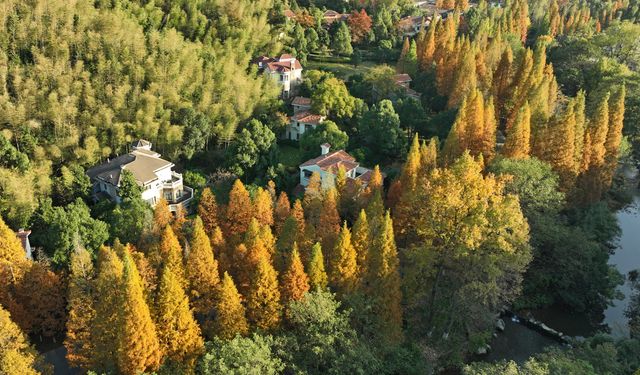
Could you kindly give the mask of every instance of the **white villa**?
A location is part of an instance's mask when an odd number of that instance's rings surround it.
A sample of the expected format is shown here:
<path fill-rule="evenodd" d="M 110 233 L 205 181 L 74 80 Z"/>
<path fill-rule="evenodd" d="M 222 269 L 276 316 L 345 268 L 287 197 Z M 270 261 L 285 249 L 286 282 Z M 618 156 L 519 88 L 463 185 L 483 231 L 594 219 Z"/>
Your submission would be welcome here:
<path fill-rule="evenodd" d="M 186 210 L 193 197 L 193 189 L 183 184 L 182 175 L 172 170 L 174 164 L 161 158 L 159 153 L 152 151 L 152 144 L 145 140 L 139 140 L 133 143 L 131 152 L 120 156 L 87 170 L 87 174 L 93 183 L 93 192 L 95 197 L 105 196 L 117 202 L 121 201 L 118 195 L 121 173 L 125 169 L 132 173 L 142 191 L 142 199 L 154 207 L 161 198 L 166 199 L 172 212 L 178 211 L 178 205 Z"/>
<path fill-rule="evenodd" d="M 294 109 L 294 115 L 289 118 L 289 123 L 286 128 L 282 138 L 298 141 L 304 133 L 320 124 L 325 120 L 325 116 L 315 114 L 310 111 L 311 105 L 311 101 L 309 98 L 301 97 L 297 97 L 291 102 Z"/>
<path fill-rule="evenodd" d="M 266 56 L 259 57 L 256 61 L 258 68 L 263 70 L 263 72 L 277 82 L 282 89 L 282 98 L 289 98 L 291 94 L 302 81 L 302 71 L 303 69 L 299 61 L 294 57 L 288 54 L 284 54 L 279 57 L 273 58 Z"/>
<path fill-rule="evenodd" d="M 354 180 L 360 180 L 363 187 L 367 185 L 373 172 L 367 168 L 361 167 L 354 157 L 343 150 L 339 150 L 330 152 L 330 144 L 326 143 L 321 145 L 321 155 L 315 158 L 309 160 L 299 166 L 300 172 L 300 184 L 305 187 L 309 184 L 309 179 L 314 172 L 319 172 L 321 179 L 322 187 L 327 188 L 334 186 L 335 177 L 339 168 L 342 167 L 345 169 L 347 177 Z"/>

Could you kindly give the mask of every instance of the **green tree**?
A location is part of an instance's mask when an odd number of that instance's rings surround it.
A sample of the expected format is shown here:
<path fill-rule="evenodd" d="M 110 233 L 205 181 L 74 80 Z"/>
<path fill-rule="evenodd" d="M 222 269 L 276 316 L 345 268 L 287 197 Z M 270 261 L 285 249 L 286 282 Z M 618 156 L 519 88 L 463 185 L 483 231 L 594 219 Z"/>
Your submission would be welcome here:
<path fill-rule="evenodd" d="M 251 171 L 253 167 L 264 161 L 275 142 L 275 134 L 266 126 L 259 121 L 254 119 L 239 133 L 230 145 L 225 154 L 226 165 L 230 171 L 239 176 L 242 176 Z"/>
<path fill-rule="evenodd" d="M 357 100 L 349 92 L 344 81 L 332 76 L 328 76 L 323 79 L 311 90 L 312 110 L 316 113 L 329 116 L 334 119 L 346 119 L 351 118 L 354 114 L 358 105 Z"/>
<path fill-rule="evenodd" d="M 304 158 L 312 158 L 318 155 L 320 151 L 320 144 L 329 143 L 334 150 L 344 149 L 348 146 L 349 137 L 346 132 L 340 130 L 338 126 L 333 121 L 327 120 L 321 124 L 312 129 L 305 132 L 299 141 L 300 147 L 304 154 Z"/>
<path fill-rule="evenodd" d="M 387 100 L 383 100 L 377 105 L 372 106 L 370 110 L 365 113 L 359 123 L 358 129 L 361 137 L 363 146 L 368 147 L 369 159 L 376 163 L 399 157 L 405 151 L 406 143 L 406 137 L 400 126 L 400 120 L 393 107 L 391 101 Z"/>
<path fill-rule="evenodd" d="M 352 55 L 353 49 L 351 43 L 351 34 L 349 28 L 346 23 L 340 22 L 335 32 L 332 37 L 332 42 L 331 46 L 333 50 L 336 54 L 348 56 Z"/>
<path fill-rule="evenodd" d="M 223 374 L 241 375 L 250 374 L 255 374 L 274 375 L 282 373 L 284 366 L 283 362 L 276 355 L 275 340 L 270 336 L 266 336 L 255 334 L 251 337 L 246 337 L 236 336 L 228 341 L 217 339 L 207 344 L 206 352 L 202 357 L 199 363 L 198 372 L 206 375 Z"/>

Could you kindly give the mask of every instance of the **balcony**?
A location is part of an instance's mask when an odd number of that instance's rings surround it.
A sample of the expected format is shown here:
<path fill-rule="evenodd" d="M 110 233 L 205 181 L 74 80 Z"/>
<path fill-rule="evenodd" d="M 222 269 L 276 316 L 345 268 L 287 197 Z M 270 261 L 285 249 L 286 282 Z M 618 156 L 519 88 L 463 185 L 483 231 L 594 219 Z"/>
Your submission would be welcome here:
<path fill-rule="evenodd" d="M 185 212 L 190 212 L 190 206 L 192 201 L 194 197 L 194 192 L 193 188 L 186 186 L 182 186 L 182 190 L 178 192 L 178 194 L 175 198 L 167 200 L 169 204 L 169 208 L 171 212 L 176 212 L 180 205 Z"/>
<path fill-rule="evenodd" d="M 163 182 L 163 189 L 167 189 L 174 190 L 182 187 L 183 183 L 183 181 L 182 174 L 172 171 L 171 174 L 171 180 Z"/>

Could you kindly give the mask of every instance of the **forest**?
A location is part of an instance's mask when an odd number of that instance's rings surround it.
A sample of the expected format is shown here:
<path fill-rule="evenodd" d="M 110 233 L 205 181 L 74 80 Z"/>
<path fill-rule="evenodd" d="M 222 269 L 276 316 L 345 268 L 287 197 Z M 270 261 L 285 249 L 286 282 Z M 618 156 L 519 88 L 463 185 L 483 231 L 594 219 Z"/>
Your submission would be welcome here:
<path fill-rule="evenodd" d="M 436 0 L 421 4 L 408 0 L 4 0 L 0 13 L 0 374 L 453 374 L 476 375 L 511 374 L 640 374 L 640 270 L 624 275 L 608 262 L 618 248 L 622 231 L 615 213 L 633 205 L 640 165 L 640 2 L 636 0 L 506 0 L 502 1 Z M 601 327 L 596 334 L 549 347 L 522 360 L 484 361 L 505 315 L 553 308 L 595 320 L 620 297 L 620 285 L 631 285 L 623 338 Z M 117 200 L 98 196 L 91 169 L 133 154 L 137 140 L 147 140 L 191 188 L 190 205 L 176 205 L 166 199 L 146 201 L 147 187 L 127 168 L 118 171 Z M 263 56 L 294 56 L 304 69 L 294 98 L 282 94 L 281 81 L 273 80 L 256 61 Z M 351 174 L 348 162 L 304 175 L 302 167 L 328 145 L 369 168 L 366 181 Z M 296 140 L 288 137 L 298 97 L 309 101 L 308 112 L 320 119 Z M 17 236 L 28 228 L 32 256 Z"/>

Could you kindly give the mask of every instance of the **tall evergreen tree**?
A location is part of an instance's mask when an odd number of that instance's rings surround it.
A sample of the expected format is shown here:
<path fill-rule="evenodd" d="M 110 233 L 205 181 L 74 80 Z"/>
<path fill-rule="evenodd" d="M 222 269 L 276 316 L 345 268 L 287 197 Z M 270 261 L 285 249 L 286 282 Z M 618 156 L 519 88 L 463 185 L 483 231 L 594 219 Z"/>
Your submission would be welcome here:
<path fill-rule="evenodd" d="M 351 232 L 345 222 L 341 230 L 330 257 L 329 266 L 329 273 L 331 285 L 339 294 L 343 295 L 348 294 L 354 291 L 357 283 L 357 256 L 356 251 L 351 241 Z"/>
<path fill-rule="evenodd" d="M 278 286 L 277 273 L 266 258 L 262 258 L 258 264 L 255 270 L 247 297 L 247 316 L 252 325 L 259 329 L 266 330 L 270 330 L 275 328 L 279 325 L 282 315 L 282 306 L 280 300 L 280 292 Z"/>
<path fill-rule="evenodd" d="M 91 368 L 104 372 L 115 372 L 117 368 L 117 352 L 119 345 L 118 329 L 122 323 L 123 313 L 122 309 L 123 271 L 124 267 L 122 261 L 111 248 L 103 247 L 99 250 L 98 259 L 98 272 L 95 283 L 96 295 L 95 315 L 91 329 L 91 336 L 95 350 L 93 354 L 93 364 Z"/>
<path fill-rule="evenodd" d="M 197 210 L 198 215 L 202 221 L 204 228 L 206 234 L 211 238 L 214 234 L 215 229 L 218 227 L 218 211 L 219 209 L 216 200 L 215 196 L 209 187 L 205 187 L 201 194 L 200 199 Z"/>
<path fill-rule="evenodd" d="M 373 309 L 380 322 L 380 329 L 382 338 L 397 345 L 402 339 L 402 310 L 401 306 L 402 296 L 398 254 L 394 238 L 392 221 L 389 212 L 387 211 L 379 231 L 374 239 L 369 259 L 367 289 L 374 302 Z"/>
<path fill-rule="evenodd" d="M 356 259 L 359 283 L 362 284 L 367 273 L 368 263 L 369 249 L 371 245 L 371 234 L 365 210 L 361 210 L 359 215 L 353 227 L 352 243 L 356 253 Z"/>
<path fill-rule="evenodd" d="M 254 217 L 258 222 L 260 224 L 264 226 L 272 226 L 274 221 L 273 212 L 273 203 L 271 195 L 268 191 L 261 188 L 258 188 L 255 194 L 255 198 L 253 203 L 253 207 Z"/>
<path fill-rule="evenodd" d="M 281 234 L 283 226 L 285 222 L 291 213 L 291 205 L 286 192 L 282 191 L 278 197 L 274 210 L 274 221 L 275 233 L 278 237 Z"/>
<path fill-rule="evenodd" d="M 11 319 L 9 312 L 0 304 L 0 373 L 8 375 L 37 375 L 42 374 L 34 368 L 36 361 L 36 352 L 30 345 L 27 338 L 17 325 Z"/>
<path fill-rule="evenodd" d="M 530 150 L 531 120 L 531 114 L 528 103 L 521 110 L 511 128 L 508 132 L 505 143 L 502 150 L 503 155 L 509 158 L 523 159 L 529 157 Z"/>
<path fill-rule="evenodd" d="M 624 121 L 626 87 L 623 85 L 615 94 L 609 104 L 609 124 L 607 136 L 605 143 L 605 162 L 606 166 L 605 177 L 605 187 L 610 187 L 617 166 L 620 146 L 622 139 L 622 132 Z"/>
<path fill-rule="evenodd" d="M 199 327 L 194 318 L 192 311 L 189 306 L 189 300 L 178 279 L 169 267 L 164 267 L 157 297 L 155 310 L 157 334 L 161 352 L 170 360 L 192 370 L 198 357 L 204 350 L 204 344 Z M 203 229 L 199 229 L 204 233 Z"/>
<path fill-rule="evenodd" d="M 213 334 L 224 339 L 231 339 L 238 335 L 246 335 L 249 329 L 245 314 L 245 309 L 241 302 L 241 296 L 238 292 L 231 276 L 226 271 L 221 282 L 219 296 L 215 305 L 216 315 L 213 325 Z"/>
<path fill-rule="evenodd" d="M 222 226 L 223 231 L 227 240 L 241 238 L 253 217 L 253 213 L 250 196 L 243 183 L 238 178 L 234 183 L 229 195 L 229 201 L 226 210 L 225 221 Z"/>
<path fill-rule="evenodd" d="M 320 243 L 315 243 L 312 249 L 308 269 L 308 274 L 310 287 L 314 290 L 320 289 L 325 290 L 328 284 L 328 277 L 325 271 L 324 258 L 322 252 Z"/>
<path fill-rule="evenodd" d="M 304 214 L 307 221 L 311 226 L 317 227 L 320 219 L 323 197 L 321 177 L 318 172 L 314 172 L 309 179 L 309 182 L 305 189 L 303 201 Z M 296 210 L 295 205 L 293 210 Z"/>
<path fill-rule="evenodd" d="M 307 275 L 304 270 L 304 267 L 298 252 L 295 242 L 293 249 L 289 258 L 289 263 L 287 268 L 282 277 L 282 280 L 280 284 L 282 299 L 285 304 L 293 300 L 300 300 L 309 289 L 310 288 Z"/>
<path fill-rule="evenodd" d="M 195 312 L 205 316 L 209 316 L 213 308 L 218 287 L 220 280 L 219 275 L 218 264 L 211 248 L 210 241 L 205 232 L 203 222 L 198 216 L 194 222 L 193 234 L 190 244 L 190 251 L 187 258 L 186 265 L 187 275 L 189 282 L 189 287 L 188 291 L 191 302 Z M 176 277 L 174 273 L 172 277 Z"/>
<path fill-rule="evenodd" d="M 335 188 L 327 189 L 323 202 L 322 208 L 320 212 L 320 217 L 317 229 L 318 236 L 321 240 L 323 248 L 332 248 L 335 241 L 340 230 L 340 218 L 337 207 L 337 192 Z"/>
<path fill-rule="evenodd" d="M 129 254 L 125 253 L 123 261 L 123 275 L 121 309 L 122 318 L 117 327 L 118 335 L 117 355 L 119 371 L 124 374 L 133 375 L 146 371 L 155 371 L 161 363 L 163 353 L 159 342 L 155 325 L 151 317 L 150 310 L 144 299 L 140 277 L 134 263 Z M 180 283 L 180 279 L 177 279 L 176 283 Z"/>
<path fill-rule="evenodd" d="M 85 248 L 78 248 L 72 255 L 70 267 L 71 274 L 69 278 L 67 303 L 68 317 L 66 324 L 66 335 L 64 343 L 67 352 L 66 357 L 70 366 L 87 370 L 92 368 L 92 360 L 95 353 L 95 347 L 91 332 L 91 326 L 96 314 L 94 303 L 95 294 L 94 285 L 95 273 L 90 253 Z"/>
<path fill-rule="evenodd" d="M 161 260 L 160 258 L 161 265 L 159 269 L 167 266 L 172 269 L 177 278 L 180 280 L 181 286 L 187 287 L 187 281 L 183 263 L 183 252 L 177 237 L 175 235 L 171 226 L 167 226 L 164 230 L 161 240 L 159 249 Z"/>

